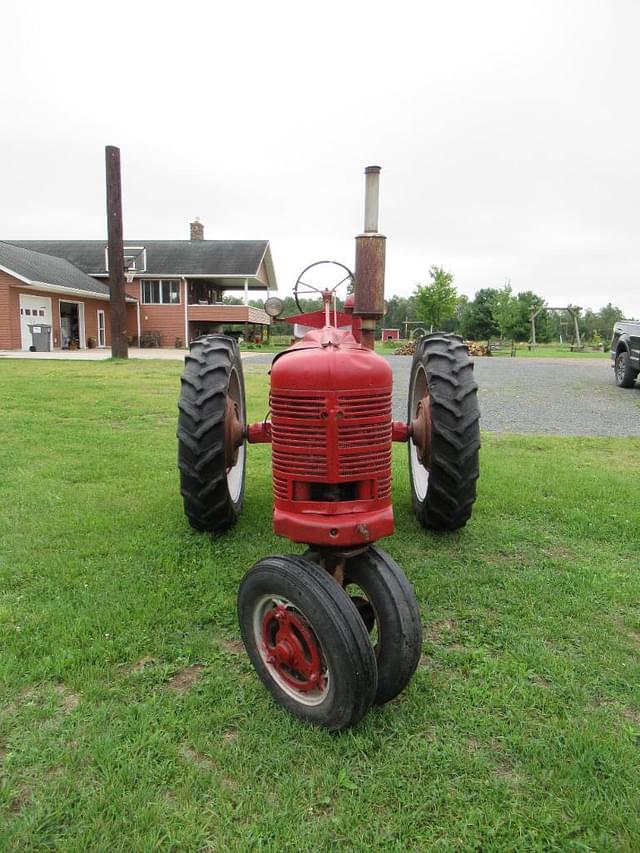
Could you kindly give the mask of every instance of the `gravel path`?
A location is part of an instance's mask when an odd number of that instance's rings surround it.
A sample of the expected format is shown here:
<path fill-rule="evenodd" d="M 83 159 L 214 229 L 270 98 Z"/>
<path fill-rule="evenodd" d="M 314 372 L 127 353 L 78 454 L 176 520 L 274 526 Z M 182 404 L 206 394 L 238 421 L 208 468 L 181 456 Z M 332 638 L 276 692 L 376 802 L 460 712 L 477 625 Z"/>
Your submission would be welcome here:
<path fill-rule="evenodd" d="M 541 433 L 561 435 L 617 436 L 640 436 L 640 385 L 633 389 L 621 389 L 616 387 L 609 359 L 572 358 L 515 358 L 475 358 L 475 373 L 478 384 L 481 413 L 481 428 L 488 431 L 511 433 Z M 406 406 L 411 357 L 387 356 L 394 373 L 394 418 L 406 419 Z M 266 372 L 273 356 L 257 355 L 245 361 L 245 369 Z"/>

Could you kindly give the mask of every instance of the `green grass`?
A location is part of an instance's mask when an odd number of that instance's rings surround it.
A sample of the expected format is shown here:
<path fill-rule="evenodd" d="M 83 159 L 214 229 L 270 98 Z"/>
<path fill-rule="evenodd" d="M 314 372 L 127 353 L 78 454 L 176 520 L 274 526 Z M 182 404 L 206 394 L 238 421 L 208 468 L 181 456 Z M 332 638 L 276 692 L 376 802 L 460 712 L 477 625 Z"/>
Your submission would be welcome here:
<path fill-rule="evenodd" d="M 586 346 L 583 352 L 572 352 L 569 344 L 561 345 L 557 343 L 551 343 L 549 344 L 538 344 L 535 349 L 529 349 L 528 344 L 518 344 L 516 348 L 517 357 L 532 358 L 601 358 L 610 359 L 610 354 L 607 346 L 604 352 Z M 492 355 L 498 357 L 511 357 L 511 347 L 510 343 L 506 343 L 497 350 L 493 350 Z"/>
<path fill-rule="evenodd" d="M 0 850 L 330 850 L 637 850 L 640 846 L 640 643 L 639 507 L 640 441 L 484 436 L 478 504 L 468 528 L 449 536 L 426 534 L 411 516 L 404 447 L 395 447 L 396 534 L 382 544 L 399 561 L 416 587 L 424 626 L 423 658 L 416 676 L 398 700 L 371 712 L 356 729 L 338 736 L 303 725 L 274 706 L 260 686 L 238 641 L 234 598 L 241 577 L 254 561 L 269 553 L 301 551 L 271 533 L 269 447 L 251 446 L 245 510 L 236 529 L 219 539 L 192 533 L 183 517 L 175 467 L 175 418 L 180 364 L 171 362 L 1 362 L 2 448 L 0 475 Z M 250 415 L 265 416 L 266 377 L 248 366 L 247 382 Z"/>

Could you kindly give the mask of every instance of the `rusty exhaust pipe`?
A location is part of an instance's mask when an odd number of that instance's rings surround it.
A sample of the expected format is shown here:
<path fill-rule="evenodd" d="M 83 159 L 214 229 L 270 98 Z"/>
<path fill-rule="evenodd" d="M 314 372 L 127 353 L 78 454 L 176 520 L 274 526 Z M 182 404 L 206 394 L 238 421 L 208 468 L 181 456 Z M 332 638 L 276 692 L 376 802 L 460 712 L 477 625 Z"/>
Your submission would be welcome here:
<path fill-rule="evenodd" d="M 374 349 L 376 323 L 384 314 L 385 243 L 387 238 L 378 231 L 379 185 L 380 166 L 368 166 L 365 170 L 365 209 L 364 232 L 356 237 L 355 287 L 353 314 L 361 319 L 361 344 L 370 349 Z"/>

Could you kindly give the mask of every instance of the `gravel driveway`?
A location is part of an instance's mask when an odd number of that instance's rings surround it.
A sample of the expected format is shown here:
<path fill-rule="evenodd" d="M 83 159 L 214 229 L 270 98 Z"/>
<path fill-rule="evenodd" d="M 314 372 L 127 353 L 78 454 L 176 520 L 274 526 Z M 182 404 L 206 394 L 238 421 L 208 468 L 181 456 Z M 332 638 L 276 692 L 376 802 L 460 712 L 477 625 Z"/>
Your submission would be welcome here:
<path fill-rule="evenodd" d="M 495 358 L 475 358 L 475 373 L 479 388 L 482 429 L 497 432 L 606 436 L 640 436 L 640 385 L 633 389 L 621 389 L 616 386 L 608 359 L 574 358 L 557 359 L 545 358 Z M 406 419 L 406 404 L 411 357 L 387 356 L 394 373 L 394 418 Z M 245 370 L 266 372 L 273 356 L 257 355 L 245 360 Z"/>

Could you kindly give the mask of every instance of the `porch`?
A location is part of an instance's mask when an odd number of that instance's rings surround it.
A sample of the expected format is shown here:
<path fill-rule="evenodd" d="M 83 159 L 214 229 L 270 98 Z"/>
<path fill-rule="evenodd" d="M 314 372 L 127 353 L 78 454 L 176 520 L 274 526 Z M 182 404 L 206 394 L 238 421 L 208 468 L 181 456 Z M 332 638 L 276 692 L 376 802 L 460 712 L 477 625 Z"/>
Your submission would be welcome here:
<path fill-rule="evenodd" d="M 246 341 L 253 336 L 262 338 L 264 332 L 270 325 L 271 319 L 264 310 L 247 305 L 232 305 L 220 303 L 208 304 L 197 303 L 187 305 L 187 313 L 189 340 L 192 340 L 199 335 L 229 331 L 228 327 L 234 325 L 242 327 L 241 331 Z"/>

